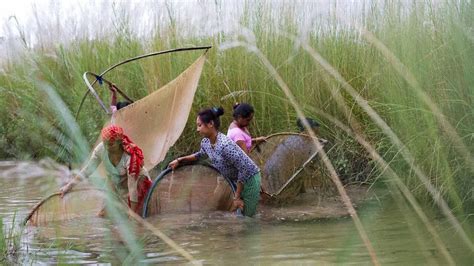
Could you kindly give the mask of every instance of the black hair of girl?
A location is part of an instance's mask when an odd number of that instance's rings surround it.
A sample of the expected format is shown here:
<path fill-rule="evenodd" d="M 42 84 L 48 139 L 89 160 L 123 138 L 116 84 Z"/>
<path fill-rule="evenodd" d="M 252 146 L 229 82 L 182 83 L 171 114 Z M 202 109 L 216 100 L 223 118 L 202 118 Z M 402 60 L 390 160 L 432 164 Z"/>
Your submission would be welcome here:
<path fill-rule="evenodd" d="M 130 102 L 126 101 L 121 101 L 116 104 L 117 110 L 119 110 L 131 104 Z"/>
<path fill-rule="evenodd" d="M 246 118 L 250 117 L 254 112 L 254 110 L 253 106 L 247 103 L 236 103 L 233 107 L 233 118 L 236 119 L 239 117 Z"/>
<path fill-rule="evenodd" d="M 221 107 L 214 107 L 210 108 L 202 109 L 198 114 L 198 115 L 200 119 L 203 123 L 208 124 L 212 121 L 214 123 L 214 127 L 218 130 L 220 126 L 220 121 L 219 117 L 224 114 L 224 109 Z"/>
<path fill-rule="evenodd" d="M 316 129 L 320 127 L 320 124 L 315 120 L 311 118 L 307 117 L 305 117 L 305 119 L 308 123 L 312 129 Z M 304 128 L 303 121 L 299 118 L 298 118 L 296 123 L 298 128 L 300 131 L 301 132 L 305 131 L 305 126 Z"/>

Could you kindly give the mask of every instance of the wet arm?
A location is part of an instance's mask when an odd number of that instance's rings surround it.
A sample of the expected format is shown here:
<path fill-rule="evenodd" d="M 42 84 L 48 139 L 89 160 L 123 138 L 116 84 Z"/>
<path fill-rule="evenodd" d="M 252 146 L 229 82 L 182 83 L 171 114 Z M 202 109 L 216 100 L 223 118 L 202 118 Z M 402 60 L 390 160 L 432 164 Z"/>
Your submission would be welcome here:
<path fill-rule="evenodd" d="M 249 154 L 249 150 L 248 150 L 246 145 L 244 141 L 242 140 L 238 140 L 237 142 L 236 140 L 236 144 L 248 155 Z"/>
<path fill-rule="evenodd" d="M 255 142 L 255 144 L 259 144 L 258 143 L 266 141 L 267 137 L 262 136 L 260 137 L 252 138 L 252 142 Z"/>
<path fill-rule="evenodd" d="M 80 172 L 80 173 L 74 176 L 67 184 L 60 188 L 61 197 L 62 197 L 68 192 L 76 185 L 82 181 L 83 177 L 87 177 L 89 176 L 88 172 L 91 168 L 89 167 L 90 163 L 88 163 Z"/>
<path fill-rule="evenodd" d="M 71 189 L 72 189 L 72 187 L 81 182 L 82 178 L 86 178 L 92 174 L 97 168 L 101 161 L 101 156 L 99 155 L 101 151 L 100 143 L 94 150 L 91 155 L 85 166 L 81 169 L 79 173 L 73 177 L 71 181 L 70 181 L 60 190 L 65 193 Z"/>
<path fill-rule="evenodd" d="M 260 137 L 252 138 L 252 148 L 253 148 L 261 143 L 266 141 L 267 139 L 267 137 L 262 136 Z"/>
<path fill-rule="evenodd" d="M 198 156 L 195 154 L 191 154 L 186 156 L 180 157 L 176 159 L 171 162 L 170 161 L 169 168 L 170 166 L 173 170 L 174 169 L 180 165 L 182 163 L 188 162 L 192 162 L 198 160 Z"/>
<path fill-rule="evenodd" d="M 239 199 L 241 198 L 241 194 L 244 188 L 244 184 L 240 181 L 237 182 L 237 187 L 235 192 L 234 201 L 235 199 Z"/>
<path fill-rule="evenodd" d="M 111 101 L 111 106 L 116 106 L 117 102 L 117 90 L 115 86 L 116 85 L 112 85 L 108 88 L 110 88 L 112 94 Z"/>

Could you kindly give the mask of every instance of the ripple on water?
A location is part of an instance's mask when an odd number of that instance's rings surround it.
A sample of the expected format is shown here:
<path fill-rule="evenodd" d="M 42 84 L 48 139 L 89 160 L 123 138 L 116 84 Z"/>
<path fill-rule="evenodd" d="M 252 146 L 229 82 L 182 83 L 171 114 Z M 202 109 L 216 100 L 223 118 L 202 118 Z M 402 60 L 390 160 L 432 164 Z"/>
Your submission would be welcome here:
<path fill-rule="evenodd" d="M 147 220 L 204 264 L 221 264 L 225 262 L 236 264 L 271 264 L 275 262 L 285 264 L 369 264 L 370 259 L 353 223 L 350 218 L 316 220 L 301 222 L 266 220 L 265 217 L 240 219 L 227 212 L 214 212 L 205 214 L 181 214 L 151 217 Z M 117 225 L 109 220 L 91 216 L 41 227 L 27 227 L 22 238 L 22 246 L 21 251 L 30 263 L 25 264 L 56 264 L 65 262 L 82 264 L 121 263 L 128 252 Z M 404 213 L 388 200 L 384 199 L 382 203 L 362 205 L 358 210 L 363 224 L 382 264 L 394 263 L 403 264 L 444 264 L 442 257 L 430 240 L 420 224 L 414 224 L 405 217 L 416 217 L 415 213 Z M 5 228 L 8 229 L 15 215 L 18 222 L 37 201 L 51 191 L 57 189 L 59 183 L 54 176 L 34 178 L 30 176 L 21 178 L 0 177 L 0 214 L 4 220 Z M 139 228 L 134 234 L 144 245 L 144 263 L 157 264 L 182 264 L 188 262 L 161 240 L 143 228 Z M 457 262 L 469 265 L 473 258 L 443 221 L 437 221 L 438 217 L 427 212 Z M 27 164 L 0 163 L 0 170 Z M 20 171 L 11 171 L 8 173 L 24 173 Z"/>

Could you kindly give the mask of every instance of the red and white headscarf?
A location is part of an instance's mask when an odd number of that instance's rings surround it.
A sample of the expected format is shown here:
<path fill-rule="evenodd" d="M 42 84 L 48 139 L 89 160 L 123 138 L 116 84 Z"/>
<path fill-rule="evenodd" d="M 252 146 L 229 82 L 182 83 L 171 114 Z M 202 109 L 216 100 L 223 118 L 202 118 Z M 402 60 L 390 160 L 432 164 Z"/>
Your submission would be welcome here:
<path fill-rule="evenodd" d="M 127 135 L 124 134 L 123 129 L 119 126 L 112 124 L 102 129 L 101 133 L 102 141 L 107 141 L 112 142 L 118 140 L 120 140 L 122 143 L 123 150 L 131 156 L 129 168 L 128 170 L 130 174 L 136 178 L 138 178 L 142 167 L 144 163 L 144 159 L 142 150 L 134 143 L 130 139 Z"/>

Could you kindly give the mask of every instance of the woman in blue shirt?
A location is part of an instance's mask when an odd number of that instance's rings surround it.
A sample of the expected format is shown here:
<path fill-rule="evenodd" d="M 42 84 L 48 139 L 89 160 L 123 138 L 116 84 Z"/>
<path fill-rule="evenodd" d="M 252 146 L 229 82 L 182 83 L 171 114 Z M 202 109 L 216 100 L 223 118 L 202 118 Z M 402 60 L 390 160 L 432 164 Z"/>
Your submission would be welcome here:
<path fill-rule="evenodd" d="M 173 170 L 181 163 L 195 161 L 207 155 L 210 158 L 212 166 L 216 168 L 222 175 L 237 183 L 237 187 L 234 198 L 234 209 L 239 208 L 243 208 L 243 214 L 246 216 L 253 216 L 256 212 L 257 204 L 258 206 L 261 179 L 260 175 L 260 171 L 256 164 L 251 160 L 241 148 L 224 134 L 219 131 L 220 121 L 219 117 L 225 112 L 222 107 L 216 108 L 216 107 L 205 109 L 199 112 L 196 120 L 198 133 L 204 137 L 201 142 L 201 148 L 199 152 L 173 160 L 169 165 Z"/>

